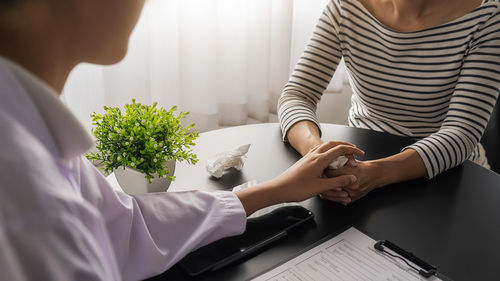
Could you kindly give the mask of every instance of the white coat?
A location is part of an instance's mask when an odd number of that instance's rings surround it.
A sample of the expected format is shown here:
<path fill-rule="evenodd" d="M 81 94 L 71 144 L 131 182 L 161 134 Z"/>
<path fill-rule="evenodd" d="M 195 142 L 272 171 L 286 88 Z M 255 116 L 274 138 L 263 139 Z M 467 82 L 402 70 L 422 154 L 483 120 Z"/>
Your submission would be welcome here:
<path fill-rule="evenodd" d="M 0 58 L 0 280 L 138 280 L 157 275 L 173 265 L 186 254 L 196 248 L 223 237 L 240 234 L 244 231 L 246 218 L 244 209 L 237 197 L 231 192 L 204 192 L 160 193 L 132 196 L 113 190 L 99 171 L 82 155 L 94 144 L 88 133 L 59 99 L 52 89 L 32 74 L 4 58 Z"/>

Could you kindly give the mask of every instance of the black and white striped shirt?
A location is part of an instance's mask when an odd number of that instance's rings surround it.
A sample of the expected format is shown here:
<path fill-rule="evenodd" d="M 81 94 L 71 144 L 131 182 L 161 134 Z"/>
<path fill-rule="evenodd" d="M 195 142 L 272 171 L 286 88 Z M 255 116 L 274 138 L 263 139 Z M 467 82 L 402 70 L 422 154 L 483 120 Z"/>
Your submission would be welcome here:
<path fill-rule="evenodd" d="M 356 0 L 332 0 L 323 12 L 312 37 L 283 91 L 278 107 L 278 113 L 284 137 L 293 124 L 302 120 L 310 120 L 318 124 L 315 112 L 317 104 L 330 81 L 340 60 L 344 58 L 350 83 L 353 91 L 348 121 L 350 126 L 372 129 L 415 138 L 416 142 L 408 147 L 417 151 L 424 161 L 429 178 L 462 163 L 467 159 L 476 160 L 485 151 L 480 148 L 479 141 L 484 131 L 498 96 L 500 83 L 500 0 L 484 0 L 480 6 L 462 17 L 438 26 L 415 32 L 399 32 L 387 28 L 375 18 Z"/>

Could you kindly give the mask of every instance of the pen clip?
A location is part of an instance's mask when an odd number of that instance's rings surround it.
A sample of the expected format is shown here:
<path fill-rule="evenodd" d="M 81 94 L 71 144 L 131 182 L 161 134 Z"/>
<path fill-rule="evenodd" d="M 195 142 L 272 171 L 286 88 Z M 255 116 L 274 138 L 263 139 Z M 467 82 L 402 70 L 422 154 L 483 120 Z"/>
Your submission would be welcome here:
<path fill-rule="evenodd" d="M 374 243 L 374 248 L 379 251 L 393 257 L 398 258 L 405 262 L 408 266 L 418 272 L 422 277 L 428 278 L 437 273 L 437 268 L 431 265 L 417 257 L 410 252 L 406 251 L 395 244 L 387 240 L 381 240 Z M 386 250 L 385 250 L 384 246 L 392 251 L 398 255 L 392 254 Z M 421 268 L 417 268 L 409 263 L 408 261 L 414 264 Z"/>

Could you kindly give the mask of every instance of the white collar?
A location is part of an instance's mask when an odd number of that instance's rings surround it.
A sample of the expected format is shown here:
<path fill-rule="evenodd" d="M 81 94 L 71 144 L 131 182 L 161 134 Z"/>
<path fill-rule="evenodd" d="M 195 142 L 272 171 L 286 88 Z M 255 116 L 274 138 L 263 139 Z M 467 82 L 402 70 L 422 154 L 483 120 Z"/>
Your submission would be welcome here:
<path fill-rule="evenodd" d="M 27 93 L 38 110 L 50 132 L 61 158 L 65 160 L 69 160 L 86 152 L 94 145 L 93 139 L 84 127 L 63 103 L 59 98 L 55 90 L 34 75 L 17 64 L 5 58 L 0 56 L 0 62 L 7 66 L 25 89 Z"/>

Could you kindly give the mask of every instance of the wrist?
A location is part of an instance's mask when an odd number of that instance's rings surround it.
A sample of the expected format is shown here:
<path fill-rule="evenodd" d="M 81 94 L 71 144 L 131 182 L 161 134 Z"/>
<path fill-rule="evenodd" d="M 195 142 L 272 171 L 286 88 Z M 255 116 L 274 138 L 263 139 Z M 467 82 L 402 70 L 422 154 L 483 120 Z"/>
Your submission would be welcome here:
<path fill-rule="evenodd" d="M 314 123 L 310 121 L 299 121 L 290 127 L 287 136 L 289 143 L 303 156 L 309 152 L 313 148 L 318 145 L 322 143 L 320 136 L 320 132 L 318 126 Z"/>
<path fill-rule="evenodd" d="M 416 151 L 412 149 L 409 149 L 389 157 L 373 161 L 377 164 L 378 169 L 377 173 L 380 175 L 377 181 L 377 185 L 383 186 L 404 181 L 420 178 L 426 175 L 426 169 L 421 158 Z"/>
<path fill-rule="evenodd" d="M 251 214 L 260 209 L 276 204 L 281 203 L 279 200 L 280 196 L 276 192 L 277 189 L 274 187 L 272 182 L 265 182 L 258 185 L 234 192 L 242 204 L 247 216 L 251 215 Z"/>
<path fill-rule="evenodd" d="M 298 152 L 303 156 L 305 155 L 315 147 L 322 144 L 323 143 L 319 136 L 310 135 L 305 137 L 302 142 L 299 146 Z"/>
<path fill-rule="evenodd" d="M 378 160 L 370 161 L 372 166 L 371 171 L 372 176 L 372 181 L 376 188 L 382 187 L 390 184 L 395 182 L 394 175 L 398 175 L 397 166 L 394 166 L 392 162 L 385 159 L 380 159 Z"/>

